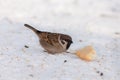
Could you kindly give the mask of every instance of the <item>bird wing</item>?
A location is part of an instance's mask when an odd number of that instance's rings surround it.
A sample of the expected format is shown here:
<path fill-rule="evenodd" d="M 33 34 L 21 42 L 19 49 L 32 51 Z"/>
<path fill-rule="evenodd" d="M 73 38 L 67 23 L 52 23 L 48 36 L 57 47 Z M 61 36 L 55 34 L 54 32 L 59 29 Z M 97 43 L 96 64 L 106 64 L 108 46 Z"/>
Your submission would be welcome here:
<path fill-rule="evenodd" d="M 49 44 L 53 46 L 57 46 L 59 42 L 58 43 L 58 38 L 59 34 L 55 33 L 54 34 L 49 32 L 45 32 L 41 33 L 41 39 L 45 41 Z"/>

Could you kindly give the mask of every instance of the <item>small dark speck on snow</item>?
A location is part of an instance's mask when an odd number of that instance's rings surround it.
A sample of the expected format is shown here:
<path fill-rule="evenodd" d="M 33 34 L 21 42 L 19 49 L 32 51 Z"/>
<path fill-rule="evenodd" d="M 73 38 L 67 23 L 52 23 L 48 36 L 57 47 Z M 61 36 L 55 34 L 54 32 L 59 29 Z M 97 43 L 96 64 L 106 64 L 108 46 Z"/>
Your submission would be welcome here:
<path fill-rule="evenodd" d="M 115 32 L 116 35 L 120 35 L 120 32 Z"/>
<path fill-rule="evenodd" d="M 68 62 L 66 61 L 68 60 L 64 60 L 64 63 Z"/>
<path fill-rule="evenodd" d="M 103 76 L 103 73 L 100 73 L 100 76 Z"/>
<path fill-rule="evenodd" d="M 34 77 L 33 74 L 29 74 L 30 77 Z"/>
<path fill-rule="evenodd" d="M 26 45 L 23 47 L 28 48 L 30 47 Z"/>
<path fill-rule="evenodd" d="M 103 76 L 103 73 L 99 71 L 95 71 L 99 74 L 101 75 L 99 76 Z"/>

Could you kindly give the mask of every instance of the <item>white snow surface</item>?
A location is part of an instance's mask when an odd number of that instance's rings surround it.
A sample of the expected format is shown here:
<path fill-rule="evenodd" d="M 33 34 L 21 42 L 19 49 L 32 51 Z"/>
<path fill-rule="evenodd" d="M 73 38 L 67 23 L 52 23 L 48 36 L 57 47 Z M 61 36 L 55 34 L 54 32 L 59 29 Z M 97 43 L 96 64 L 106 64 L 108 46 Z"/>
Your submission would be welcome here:
<path fill-rule="evenodd" d="M 120 0 L 0 0 L 0 80 L 120 80 Z M 64 53 L 53 55 L 49 54 L 39 45 L 39 41 L 37 36 L 30 30 L 24 27 L 25 22 L 29 24 L 40 30 L 45 31 L 62 33 L 70 35 L 73 39 L 73 43 L 68 51 L 71 53 Z M 92 45 L 96 51 L 97 56 L 95 60 L 90 62 L 83 61 L 75 55 L 75 51 L 84 47 L 88 45 Z M 29 48 L 24 48 L 25 45 L 29 46 Z M 66 60 L 68 62 L 63 62 Z"/>

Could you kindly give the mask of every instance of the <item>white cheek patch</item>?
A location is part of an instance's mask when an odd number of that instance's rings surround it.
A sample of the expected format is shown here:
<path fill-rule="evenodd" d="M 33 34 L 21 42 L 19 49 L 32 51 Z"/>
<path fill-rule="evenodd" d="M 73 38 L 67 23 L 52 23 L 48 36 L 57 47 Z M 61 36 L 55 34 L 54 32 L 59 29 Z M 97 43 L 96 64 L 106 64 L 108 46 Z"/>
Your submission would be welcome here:
<path fill-rule="evenodd" d="M 63 49 L 66 49 L 67 45 L 67 43 L 64 39 L 63 41 L 65 43 L 61 45 L 65 48 Z"/>
<path fill-rule="evenodd" d="M 64 40 L 60 41 L 62 40 L 60 40 L 60 36 L 59 35 L 58 40 L 59 42 L 64 49 L 66 49 L 67 45 L 67 42 Z M 65 43 L 63 44 L 62 41 L 63 41 Z"/>

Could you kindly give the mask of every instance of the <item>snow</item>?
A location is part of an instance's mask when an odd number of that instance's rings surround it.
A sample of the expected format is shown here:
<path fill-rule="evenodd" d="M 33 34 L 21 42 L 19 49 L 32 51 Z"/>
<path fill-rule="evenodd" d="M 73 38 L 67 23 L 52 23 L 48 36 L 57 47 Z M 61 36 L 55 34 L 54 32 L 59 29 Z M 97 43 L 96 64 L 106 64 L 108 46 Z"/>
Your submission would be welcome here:
<path fill-rule="evenodd" d="M 120 0 L 0 0 L 0 80 L 119 80 L 120 78 Z M 47 53 L 39 44 L 37 36 L 31 31 L 24 26 L 25 22 L 29 24 L 40 30 L 53 32 L 57 32 L 71 35 L 74 43 L 71 46 L 68 51 L 72 53 L 65 53 L 53 55 Z M 82 60 L 75 55 L 74 52 L 79 49 L 88 45 L 92 45 L 96 51 L 98 57 L 94 61 L 88 62 Z M 25 48 L 26 44 L 29 48 Z M 67 60 L 67 62 L 64 61 Z M 103 75 L 100 74 L 103 73 Z"/>

